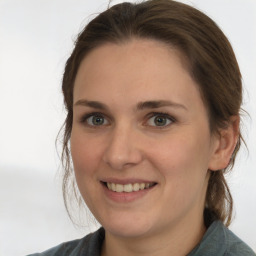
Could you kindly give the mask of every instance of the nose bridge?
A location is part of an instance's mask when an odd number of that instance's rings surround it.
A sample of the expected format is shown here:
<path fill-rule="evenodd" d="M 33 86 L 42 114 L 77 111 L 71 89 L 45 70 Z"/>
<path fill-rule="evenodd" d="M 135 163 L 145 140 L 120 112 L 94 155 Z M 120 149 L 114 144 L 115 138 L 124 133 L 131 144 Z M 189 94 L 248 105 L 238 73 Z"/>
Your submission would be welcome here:
<path fill-rule="evenodd" d="M 136 139 L 136 129 L 126 122 L 121 122 L 114 127 L 108 141 L 108 145 L 105 150 L 103 159 L 107 164 L 111 166 L 111 168 L 120 170 L 125 168 L 125 167 L 134 165 L 139 163 L 142 159 L 142 155 L 138 147 L 138 142 Z"/>

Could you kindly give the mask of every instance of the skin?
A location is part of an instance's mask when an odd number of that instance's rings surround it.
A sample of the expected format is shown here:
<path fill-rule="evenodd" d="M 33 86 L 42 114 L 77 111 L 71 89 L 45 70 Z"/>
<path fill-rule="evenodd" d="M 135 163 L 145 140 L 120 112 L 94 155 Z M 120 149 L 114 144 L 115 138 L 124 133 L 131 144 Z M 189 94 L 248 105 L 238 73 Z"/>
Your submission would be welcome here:
<path fill-rule="evenodd" d="M 179 52 L 153 40 L 134 40 L 121 44 L 105 44 L 90 52 L 81 63 L 75 82 L 74 91 L 74 114 L 71 138 L 71 151 L 77 183 L 82 196 L 91 211 L 107 232 L 102 250 L 102 255 L 186 255 L 197 245 L 205 232 L 203 220 L 203 212 L 208 179 L 210 170 L 219 170 L 227 165 L 236 141 L 237 117 L 231 126 L 217 136 L 210 133 L 207 110 L 201 98 L 197 85 L 192 79 L 182 63 Z M 139 197 L 124 198 L 117 202 L 106 194 L 106 189 L 101 181 L 114 181 L 125 182 L 137 180 L 156 182 L 155 186 Z M 96 112 L 102 123 L 96 126 L 90 114 Z M 163 101 L 163 106 L 155 106 L 141 102 Z M 155 112 L 164 114 L 158 114 L 165 125 L 161 126 L 155 120 Z"/>

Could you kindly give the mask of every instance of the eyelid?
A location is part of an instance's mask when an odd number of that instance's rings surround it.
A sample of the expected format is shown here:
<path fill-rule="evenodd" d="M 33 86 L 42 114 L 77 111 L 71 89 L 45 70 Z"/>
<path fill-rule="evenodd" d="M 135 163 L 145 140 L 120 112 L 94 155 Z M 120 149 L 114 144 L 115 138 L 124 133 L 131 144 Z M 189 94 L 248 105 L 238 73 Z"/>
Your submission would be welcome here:
<path fill-rule="evenodd" d="M 79 122 L 84 124 L 85 122 L 86 124 L 87 125 L 92 127 L 96 127 L 96 124 L 95 126 L 91 125 L 90 125 L 86 122 L 90 117 L 95 116 L 99 116 L 105 119 L 109 122 L 112 120 L 105 114 L 101 112 L 90 112 L 85 114 L 84 114 L 80 117 Z"/>
<path fill-rule="evenodd" d="M 171 115 L 170 114 L 165 112 L 160 111 L 158 112 L 151 112 L 146 115 L 146 121 L 142 123 L 144 125 L 159 129 L 163 129 L 170 126 L 172 124 L 176 122 L 176 118 Z M 95 111 L 96 112 L 91 112 L 83 114 L 79 119 L 79 122 L 85 125 L 95 128 L 99 128 L 103 126 L 109 125 L 109 124 L 112 120 L 112 118 L 105 114 L 104 113 Z M 163 126 L 159 126 L 155 125 L 155 126 L 147 124 L 152 117 L 157 117 L 155 116 L 160 116 L 168 119 L 172 122 L 171 123 Z M 96 126 L 98 125 L 91 125 L 86 121 L 93 116 L 99 116 L 107 120 L 108 124 L 102 125 Z"/>
<path fill-rule="evenodd" d="M 169 113 L 163 112 L 152 112 L 147 115 L 147 119 L 146 123 L 150 120 L 148 119 L 152 119 L 151 118 L 159 116 L 169 119 L 171 122 L 170 124 L 162 126 L 158 126 L 154 125 L 156 126 L 148 125 L 150 126 L 158 129 L 162 129 L 168 127 L 175 122 L 176 122 L 176 118 L 175 118 L 171 115 Z"/>
<path fill-rule="evenodd" d="M 147 115 L 148 118 L 156 116 L 162 116 L 168 118 L 173 121 L 175 121 L 175 118 L 173 116 L 166 112 L 158 111 L 160 112 L 152 112 Z"/>

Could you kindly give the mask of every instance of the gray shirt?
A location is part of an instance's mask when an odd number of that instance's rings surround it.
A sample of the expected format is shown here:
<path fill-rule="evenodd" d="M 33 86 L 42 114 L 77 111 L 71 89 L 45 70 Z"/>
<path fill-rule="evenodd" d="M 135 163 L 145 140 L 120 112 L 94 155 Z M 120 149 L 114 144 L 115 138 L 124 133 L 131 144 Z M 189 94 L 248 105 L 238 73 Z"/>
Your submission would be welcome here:
<path fill-rule="evenodd" d="M 256 256 L 256 254 L 240 239 L 232 232 L 228 229 L 219 221 L 214 221 L 210 226 L 201 241 L 187 256 Z M 103 228 L 101 228 L 95 232 L 88 235 L 81 239 L 76 240 L 64 243 L 57 246 L 42 253 L 38 253 L 29 255 L 30 256 L 100 256 L 101 248 L 105 236 L 105 232 Z"/>

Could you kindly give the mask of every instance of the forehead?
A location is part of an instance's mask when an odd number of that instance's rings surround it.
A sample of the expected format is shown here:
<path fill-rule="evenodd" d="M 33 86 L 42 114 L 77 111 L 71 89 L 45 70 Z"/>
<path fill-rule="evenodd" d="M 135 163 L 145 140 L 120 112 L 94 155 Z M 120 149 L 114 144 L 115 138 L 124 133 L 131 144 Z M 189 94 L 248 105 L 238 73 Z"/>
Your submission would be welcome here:
<path fill-rule="evenodd" d="M 184 59 L 179 51 L 171 48 L 162 42 L 151 40 L 139 40 L 135 39 L 121 44 L 105 44 L 95 49 L 88 54 L 81 63 L 76 77 L 74 89 L 74 100 L 78 100 L 81 97 L 93 97 L 93 100 L 100 100 L 107 98 L 121 98 L 125 99 L 130 97 L 130 99 L 141 98 L 137 100 L 150 100 L 155 97 L 165 100 L 184 100 L 188 102 L 199 99 L 200 97 L 198 86 L 191 77 L 184 64 Z"/>

